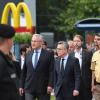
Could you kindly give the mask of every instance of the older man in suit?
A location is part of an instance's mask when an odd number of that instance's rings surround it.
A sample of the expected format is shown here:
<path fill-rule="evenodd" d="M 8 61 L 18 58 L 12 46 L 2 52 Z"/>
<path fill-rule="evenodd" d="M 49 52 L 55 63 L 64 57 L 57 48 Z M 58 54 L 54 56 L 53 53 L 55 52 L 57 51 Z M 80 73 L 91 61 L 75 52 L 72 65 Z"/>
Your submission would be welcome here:
<path fill-rule="evenodd" d="M 50 94 L 52 90 L 53 84 L 53 70 L 54 64 L 53 66 L 54 62 L 54 55 L 50 52 L 47 50 L 42 49 L 42 44 L 43 40 L 42 36 L 38 34 L 34 34 L 32 37 L 31 43 L 32 49 L 33 50 L 26 55 L 26 56 L 24 65 L 21 77 L 21 86 L 19 90 L 21 95 L 22 95 L 24 91 L 25 93 L 25 100 L 37 100 L 35 99 L 42 100 L 50 100 Z"/>
<path fill-rule="evenodd" d="M 74 57 L 69 56 L 68 51 L 68 44 L 66 42 L 62 41 L 60 41 L 59 43 L 58 41 L 57 50 L 58 57 L 55 61 L 54 72 L 54 91 L 56 96 L 56 100 L 75 100 L 76 96 L 80 95 L 79 94 L 80 80 L 80 68 L 78 59 Z"/>

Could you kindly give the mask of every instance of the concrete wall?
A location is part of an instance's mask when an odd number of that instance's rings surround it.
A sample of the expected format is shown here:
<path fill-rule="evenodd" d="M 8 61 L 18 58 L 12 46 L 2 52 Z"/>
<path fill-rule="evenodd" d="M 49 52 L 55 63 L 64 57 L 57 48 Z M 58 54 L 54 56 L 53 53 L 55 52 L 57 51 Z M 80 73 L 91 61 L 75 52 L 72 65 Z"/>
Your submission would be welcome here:
<path fill-rule="evenodd" d="M 24 1 L 27 5 L 31 13 L 33 24 L 33 26 L 36 26 L 36 0 L 24 0 Z"/>

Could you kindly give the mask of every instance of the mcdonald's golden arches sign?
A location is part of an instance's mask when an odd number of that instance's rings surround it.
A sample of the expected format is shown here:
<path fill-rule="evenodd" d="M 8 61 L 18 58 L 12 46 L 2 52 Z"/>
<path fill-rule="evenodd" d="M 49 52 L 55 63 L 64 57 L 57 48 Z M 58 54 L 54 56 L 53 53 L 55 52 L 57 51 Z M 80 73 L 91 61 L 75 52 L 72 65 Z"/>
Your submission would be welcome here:
<path fill-rule="evenodd" d="M 1 21 L 2 24 L 7 24 L 8 22 L 8 17 L 11 10 L 12 14 L 14 27 L 15 28 L 17 32 L 26 32 L 24 31 L 29 32 L 34 32 L 35 30 L 35 26 L 33 26 L 32 21 L 31 15 L 29 10 L 26 4 L 22 2 L 20 3 L 16 6 L 14 3 L 10 2 L 9 4 L 8 2 L 4 8 Z M 21 27 L 20 24 L 20 16 L 21 10 L 23 10 L 26 21 L 26 27 Z"/>

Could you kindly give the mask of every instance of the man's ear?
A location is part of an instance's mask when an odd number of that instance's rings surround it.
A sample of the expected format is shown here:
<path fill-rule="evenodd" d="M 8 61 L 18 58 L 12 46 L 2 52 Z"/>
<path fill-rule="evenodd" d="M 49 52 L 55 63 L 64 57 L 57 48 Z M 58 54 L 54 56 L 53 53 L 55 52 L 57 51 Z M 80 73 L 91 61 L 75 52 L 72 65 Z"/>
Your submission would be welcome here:
<path fill-rule="evenodd" d="M 82 44 L 83 46 L 83 42 L 82 40 Z"/>
<path fill-rule="evenodd" d="M 8 43 L 9 43 L 9 39 L 4 40 Z"/>
<path fill-rule="evenodd" d="M 66 52 L 68 52 L 68 49 L 66 49 Z"/>
<path fill-rule="evenodd" d="M 11 38 L 5 40 L 10 41 L 13 39 Z"/>

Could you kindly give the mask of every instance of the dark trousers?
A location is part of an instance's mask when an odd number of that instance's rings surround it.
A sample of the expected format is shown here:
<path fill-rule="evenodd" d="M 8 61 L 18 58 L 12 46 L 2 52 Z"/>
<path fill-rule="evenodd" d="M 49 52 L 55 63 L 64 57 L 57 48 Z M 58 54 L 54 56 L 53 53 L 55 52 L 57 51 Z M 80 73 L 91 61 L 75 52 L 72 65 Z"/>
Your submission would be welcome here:
<path fill-rule="evenodd" d="M 42 100 L 50 100 L 50 95 L 46 94 L 36 93 L 25 93 L 25 100 L 37 100 L 35 99 Z"/>
<path fill-rule="evenodd" d="M 0 100 L 20 100 L 19 95 L 17 92 L 12 91 L 8 90 L 10 91 L 8 92 L 4 91 L 6 92 L 2 91 L 0 93 Z"/>
<path fill-rule="evenodd" d="M 56 100 L 76 100 L 76 97 L 72 96 L 67 96 L 66 94 L 68 93 L 64 93 L 63 89 L 61 88 L 59 92 L 56 97 Z"/>
<path fill-rule="evenodd" d="M 92 95 L 91 88 L 86 88 L 82 82 L 80 88 L 80 93 L 78 97 L 77 96 L 77 100 L 92 100 Z"/>
<path fill-rule="evenodd" d="M 20 100 L 25 100 L 25 94 L 22 95 L 24 96 L 20 96 Z"/>

